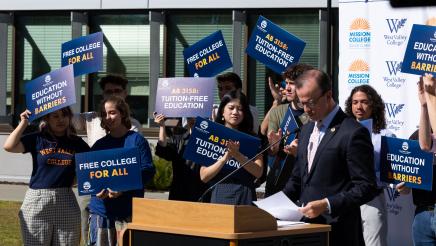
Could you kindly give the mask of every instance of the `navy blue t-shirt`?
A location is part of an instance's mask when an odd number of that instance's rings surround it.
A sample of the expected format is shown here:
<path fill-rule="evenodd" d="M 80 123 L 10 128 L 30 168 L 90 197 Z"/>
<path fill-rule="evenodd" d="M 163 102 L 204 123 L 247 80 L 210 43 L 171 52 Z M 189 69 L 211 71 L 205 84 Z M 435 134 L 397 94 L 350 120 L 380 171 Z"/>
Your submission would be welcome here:
<path fill-rule="evenodd" d="M 147 140 L 142 136 L 136 132 L 132 131 L 128 131 L 127 134 L 122 137 L 118 138 L 113 137 L 109 134 L 95 142 L 91 149 L 93 151 L 115 148 L 132 147 L 138 147 L 140 154 L 140 163 L 142 171 L 142 180 L 145 185 L 154 176 L 155 170 L 152 161 L 151 151 Z M 90 204 L 88 206 L 91 212 L 98 215 L 112 219 L 124 219 L 132 215 L 132 197 L 144 197 L 144 189 L 138 190 L 125 191 L 117 198 L 109 198 L 103 199 L 97 198 L 94 194 L 91 198 Z"/>
<path fill-rule="evenodd" d="M 40 132 L 22 136 L 21 141 L 25 149 L 24 153 L 30 152 L 32 156 L 33 166 L 29 187 L 33 189 L 43 189 L 67 187 L 71 187 L 73 183 L 75 175 L 75 160 L 74 155 L 77 153 L 89 151 L 89 147 L 86 142 L 77 136 L 71 136 L 55 137 L 45 133 Z"/>

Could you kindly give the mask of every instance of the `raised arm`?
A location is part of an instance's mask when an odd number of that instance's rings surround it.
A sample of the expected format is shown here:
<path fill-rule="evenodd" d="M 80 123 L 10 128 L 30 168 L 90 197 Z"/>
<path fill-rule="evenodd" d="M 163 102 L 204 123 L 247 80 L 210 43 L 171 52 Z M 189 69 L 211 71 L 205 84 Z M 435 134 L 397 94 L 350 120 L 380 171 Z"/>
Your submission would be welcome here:
<path fill-rule="evenodd" d="M 3 148 L 4 146 L 5 151 L 11 152 L 14 153 L 23 153 L 25 150 L 24 146 L 20 140 L 22 135 L 22 134 L 28 125 L 29 123 L 28 118 L 31 113 L 29 110 L 25 110 L 24 112 L 20 114 L 20 123 L 8 137 L 5 142 Z"/>
<path fill-rule="evenodd" d="M 430 122 L 426 99 L 424 91 L 424 89 L 423 80 L 421 76 L 419 83 L 418 81 L 418 96 L 420 103 L 421 108 L 419 128 L 419 142 L 421 149 L 425 151 L 429 151 L 431 149 L 432 145 L 432 139 Z"/>
<path fill-rule="evenodd" d="M 433 76 L 432 74 L 426 73 L 424 77 L 423 75 L 423 80 L 425 95 L 428 110 L 428 114 L 431 127 L 435 133 L 436 128 L 436 80 Z"/>
<path fill-rule="evenodd" d="M 159 135 L 158 144 L 162 146 L 162 147 L 166 147 L 167 145 L 167 138 L 165 128 L 165 116 L 162 114 L 155 114 L 154 117 L 154 122 L 158 124 L 159 124 Z"/>

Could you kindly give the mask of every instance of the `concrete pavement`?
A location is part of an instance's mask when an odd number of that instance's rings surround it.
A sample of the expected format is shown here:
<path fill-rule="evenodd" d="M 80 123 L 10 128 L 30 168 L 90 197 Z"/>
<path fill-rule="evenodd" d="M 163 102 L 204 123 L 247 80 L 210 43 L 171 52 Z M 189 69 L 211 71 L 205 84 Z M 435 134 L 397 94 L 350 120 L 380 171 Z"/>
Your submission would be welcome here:
<path fill-rule="evenodd" d="M 28 184 L 0 184 L 0 200 L 7 201 L 23 201 L 26 192 L 28 188 Z M 154 192 L 146 191 L 144 194 L 145 198 L 158 199 L 168 199 L 168 192 Z M 77 193 L 77 189 L 73 189 L 75 193 Z"/>

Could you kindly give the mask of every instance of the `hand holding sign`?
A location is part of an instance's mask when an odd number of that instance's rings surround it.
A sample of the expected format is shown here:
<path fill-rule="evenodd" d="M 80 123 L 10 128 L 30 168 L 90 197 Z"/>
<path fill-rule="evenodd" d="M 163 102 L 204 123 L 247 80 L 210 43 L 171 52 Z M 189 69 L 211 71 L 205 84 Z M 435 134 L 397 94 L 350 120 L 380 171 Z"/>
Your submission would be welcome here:
<path fill-rule="evenodd" d="M 425 92 L 431 95 L 436 96 L 436 80 L 433 76 L 433 75 L 429 73 L 425 73 L 425 74 L 423 77 L 423 87 Z"/>

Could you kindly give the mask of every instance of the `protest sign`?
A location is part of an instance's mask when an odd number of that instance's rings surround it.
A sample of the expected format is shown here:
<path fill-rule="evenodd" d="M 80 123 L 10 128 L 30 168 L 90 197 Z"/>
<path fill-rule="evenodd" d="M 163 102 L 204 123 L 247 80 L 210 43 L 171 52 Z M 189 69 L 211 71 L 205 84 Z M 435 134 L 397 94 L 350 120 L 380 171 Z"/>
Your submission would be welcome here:
<path fill-rule="evenodd" d="M 140 157 L 139 150 L 136 148 L 120 148 L 96 151 L 75 154 L 76 164 L 76 171 L 78 183 L 78 189 L 79 195 L 90 195 L 99 193 L 101 190 L 109 188 L 114 191 L 122 191 L 142 189 L 143 188 L 142 179 Z"/>
<path fill-rule="evenodd" d="M 299 128 L 298 124 L 292 112 L 292 109 L 290 105 L 289 105 L 287 110 L 281 123 L 280 127 L 282 130 L 282 132 L 283 134 L 292 133 L 284 138 L 284 145 L 288 145 L 296 138 L 296 134 L 298 133 L 294 132 L 294 131 Z"/>
<path fill-rule="evenodd" d="M 202 165 L 208 166 L 214 163 L 227 152 L 226 143 L 228 140 L 239 141 L 240 145 L 239 151 L 244 155 L 250 158 L 254 156 L 258 153 L 260 146 L 260 139 L 250 135 L 228 128 L 223 125 L 216 123 L 197 116 L 195 125 L 192 130 L 192 133 L 183 156 L 186 159 Z M 223 169 L 232 170 L 239 167 L 242 164 L 234 159 L 230 159 L 226 163 Z"/>
<path fill-rule="evenodd" d="M 213 106 L 213 95 L 216 83 L 214 78 L 160 78 L 158 81 L 155 106 L 155 112 L 163 114 L 167 117 L 195 117 L 200 116 L 205 117 L 209 117 L 211 114 Z"/>
<path fill-rule="evenodd" d="M 29 121 L 33 121 L 34 119 L 38 118 L 62 108 L 76 103 L 73 69 L 73 65 L 69 65 L 43 75 L 25 84 L 26 98 L 26 107 L 32 113 L 29 117 Z"/>
<path fill-rule="evenodd" d="M 277 73 L 281 74 L 287 67 L 294 63 L 298 62 L 306 44 L 305 42 L 280 27 L 262 16 L 260 16 L 253 31 L 246 49 L 246 53 L 255 59 L 259 61 Z"/>
<path fill-rule="evenodd" d="M 436 26 L 431 26 L 414 24 L 410 35 L 406 50 L 402 64 L 401 68 L 401 72 L 406 73 L 421 75 L 425 73 L 431 73 L 436 77 Z"/>
<path fill-rule="evenodd" d="M 74 63 L 74 77 L 81 75 L 99 71 L 103 68 L 103 32 L 98 32 L 89 35 L 78 38 L 72 40 L 62 44 L 62 60 L 62 66 L 66 66 Z"/>
<path fill-rule="evenodd" d="M 394 138 L 390 137 L 382 136 L 381 143 L 380 159 L 381 171 L 381 179 L 382 181 L 396 184 L 404 181 L 408 187 L 427 190 L 432 190 L 433 157 L 433 153 L 422 151 L 419 145 L 418 141 Z"/>
<path fill-rule="evenodd" d="M 183 52 L 185 63 L 186 63 L 191 77 L 212 77 L 229 68 L 233 66 L 222 34 L 221 29 L 194 44 L 184 50 Z"/>

